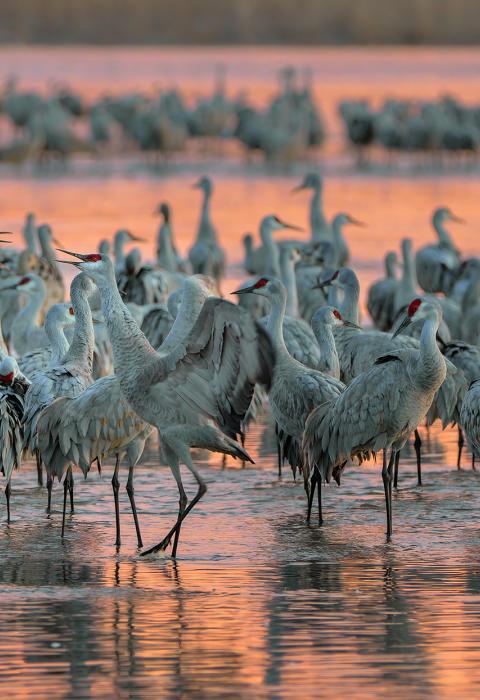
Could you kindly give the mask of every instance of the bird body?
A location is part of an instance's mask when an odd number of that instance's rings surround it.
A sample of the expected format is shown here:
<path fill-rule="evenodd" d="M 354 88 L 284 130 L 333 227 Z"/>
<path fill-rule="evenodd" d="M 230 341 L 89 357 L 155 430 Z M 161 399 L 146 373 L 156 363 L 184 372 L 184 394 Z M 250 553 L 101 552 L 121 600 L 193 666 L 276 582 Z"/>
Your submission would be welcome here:
<path fill-rule="evenodd" d="M 438 238 L 438 243 L 425 246 L 418 251 L 416 257 L 416 271 L 419 284 L 426 292 L 432 293 L 443 292 L 447 294 L 451 291 L 455 283 L 460 263 L 459 255 L 448 232 L 445 227 L 445 221 L 449 220 L 462 223 L 462 220 L 445 207 L 440 207 L 433 212 L 432 223 Z"/>

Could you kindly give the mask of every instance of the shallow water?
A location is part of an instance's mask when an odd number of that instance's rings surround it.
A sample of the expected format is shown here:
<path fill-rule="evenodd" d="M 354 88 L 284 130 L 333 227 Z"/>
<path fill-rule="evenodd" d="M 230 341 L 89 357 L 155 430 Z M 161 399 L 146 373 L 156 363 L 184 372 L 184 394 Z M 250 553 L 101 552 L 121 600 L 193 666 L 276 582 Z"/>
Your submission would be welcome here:
<path fill-rule="evenodd" d="M 52 517 L 45 517 L 45 494 L 37 486 L 33 465 L 25 465 L 13 479 L 13 523 L 0 525 L 0 689 L 12 698 L 128 698 L 259 698 L 476 697 L 480 692 L 480 544 L 478 507 L 479 475 L 470 469 L 466 455 L 463 470 L 456 470 L 456 431 L 433 431 L 424 437 L 424 487 L 417 487 L 412 449 L 402 457 L 399 491 L 394 496 L 394 539 L 385 544 L 383 488 L 378 464 L 346 472 L 341 486 L 324 489 L 325 526 L 305 525 L 303 487 L 293 483 L 287 469 L 282 481 L 277 480 L 272 435 L 263 422 L 248 435 L 247 446 L 257 463 L 244 469 L 231 459 L 223 470 L 219 456 L 195 455 L 210 490 L 184 525 L 178 562 L 162 557 L 139 558 L 125 490 L 126 469 L 121 472 L 122 549 L 115 553 L 111 465 L 106 466 L 101 480 L 93 470 L 87 481 L 76 480 L 76 514 L 69 519 L 65 541 L 60 540 L 62 489 L 56 485 Z M 149 240 L 142 252 L 151 257 L 156 224 L 151 213 L 161 198 L 171 201 L 179 248 L 188 250 L 198 218 L 199 195 L 188 186 L 205 168 L 215 176 L 214 219 L 230 260 L 225 292 L 234 288 L 241 276 L 241 237 L 246 230 L 256 231 L 260 217 L 270 210 L 297 224 L 307 224 L 306 198 L 289 192 L 311 162 L 282 175 L 238 162 L 201 159 L 197 162 L 175 163 L 155 173 L 135 163 L 73 165 L 67 172 L 33 173 L 29 170 L 0 169 L 1 229 L 19 230 L 25 211 L 32 209 L 49 222 L 66 246 L 90 250 L 100 238 L 126 226 Z M 119 89 L 151 85 L 158 75 L 162 85 L 183 81 L 191 90 L 206 90 L 218 59 L 227 62 L 232 92 L 246 86 L 258 102 L 271 93 L 276 68 L 294 60 L 299 66 L 314 63 L 329 122 L 335 130 L 335 99 L 346 94 L 433 96 L 448 90 L 469 101 L 478 95 L 480 51 L 386 50 L 359 51 L 197 50 L 20 49 L 0 49 L 0 77 L 16 71 L 29 86 L 67 77 L 92 97 L 107 86 Z M 478 178 L 475 173 L 398 175 L 381 173 L 359 174 L 331 168 L 324 191 L 327 214 L 345 209 L 368 223 L 368 228 L 347 231 L 354 264 L 364 287 L 379 273 L 382 254 L 409 234 L 417 246 L 432 237 L 428 217 L 435 204 L 445 203 L 469 222 L 453 231 L 458 245 L 465 253 L 478 253 Z M 162 538 L 177 513 L 177 493 L 168 469 L 158 465 L 154 444 L 136 471 L 135 484 L 144 542 L 151 545 Z"/>

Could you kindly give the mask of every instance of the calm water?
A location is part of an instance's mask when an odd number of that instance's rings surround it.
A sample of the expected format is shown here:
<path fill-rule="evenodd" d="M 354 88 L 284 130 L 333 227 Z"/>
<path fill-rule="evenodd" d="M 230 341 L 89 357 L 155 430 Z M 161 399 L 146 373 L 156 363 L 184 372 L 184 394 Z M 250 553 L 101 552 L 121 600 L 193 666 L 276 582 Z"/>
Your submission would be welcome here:
<path fill-rule="evenodd" d="M 394 499 L 394 541 L 385 545 L 383 488 L 378 464 L 347 472 L 341 487 L 325 489 L 325 526 L 304 525 L 304 490 L 287 476 L 277 481 L 272 436 L 264 422 L 252 430 L 246 443 L 257 464 L 243 470 L 232 459 L 223 470 L 218 456 L 196 455 L 210 490 L 184 526 L 178 563 L 162 557 L 139 559 L 122 473 L 122 550 L 115 554 L 111 466 L 76 483 L 77 511 L 69 521 L 65 542 L 60 541 L 61 488 L 55 490 L 55 511 L 49 519 L 44 512 L 45 494 L 35 486 L 35 471 L 28 464 L 13 478 L 13 524 L 0 524 L 0 688 L 11 697 L 178 698 L 262 698 L 473 697 L 480 693 L 480 592 L 479 475 L 468 467 L 468 456 L 462 471 L 455 469 L 456 432 L 425 434 L 425 486 L 417 488 L 411 452 L 402 459 L 400 488 Z M 74 165 L 65 173 L 40 174 L 10 169 L 0 170 L 1 228 L 18 231 L 25 211 L 32 209 L 51 224 L 65 245 L 87 250 L 122 225 L 149 239 L 143 253 L 151 257 L 156 224 L 151 212 L 161 198 L 172 202 L 179 248 L 187 250 L 197 221 L 199 197 L 188 185 L 205 169 L 215 176 L 214 218 L 230 259 L 226 292 L 240 279 L 241 237 L 247 229 L 256 232 L 259 218 L 270 210 L 299 225 L 307 222 L 306 198 L 289 192 L 307 166 L 280 175 L 232 161 L 219 164 L 206 160 L 172 165 L 157 174 L 131 163 Z M 90 97 L 104 90 L 184 83 L 192 94 L 208 88 L 215 63 L 226 61 L 231 92 L 246 88 L 259 103 L 271 93 L 276 69 L 286 63 L 313 64 L 328 121 L 335 131 L 335 99 L 346 94 L 434 96 L 448 90 L 467 100 L 478 97 L 480 51 L 390 51 L 167 50 L 4 49 L 0 51 L 0 78 L 15 71 L 29 86 L 67 78 Z M 435 205 L 445 203 L 469 222 L 454 229 L 458 246 L 466 253 L 478 253 L 478 178 L 473 174 L 396 176 L 379 174 L 359 175 L 333 170 L 326 183 L 325 202 L 328 215 L 345 209 L 368 223 L 368 227 L 349 234 L 353 260 L 365 287 L 379 272 L 381 255 L 407 234 L 418 244 L 431 238 L 428 216 Z M 167 468 L 158 464 L 154 444 L 136 472 L 136 493 L 145 544 L 160 540 L 176 515 L 177 493 Z"/>

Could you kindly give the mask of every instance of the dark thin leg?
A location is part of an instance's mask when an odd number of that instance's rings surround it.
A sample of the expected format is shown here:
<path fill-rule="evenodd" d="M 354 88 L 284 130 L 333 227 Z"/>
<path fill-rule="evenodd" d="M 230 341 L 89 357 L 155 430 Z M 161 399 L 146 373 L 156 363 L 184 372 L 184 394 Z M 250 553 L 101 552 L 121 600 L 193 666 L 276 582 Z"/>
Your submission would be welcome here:
<path fill-rule="evenodd" d="M 475 470 L 476 470 L 475 463 L 475 455 L 473 451 L 472 454 L 472 469 Z"/>
<path fill-rule="evenodd" d="M 64 496 L 63 503 L 62 524 L 62 528 L 61 537 L 63 538 L 64 536 L 65 528 L 66 512 L 67 496 L 69 488 L 68 481 L 68 469 L 67 471 L 64 478 Z"/>
<path fill-rule="evenodd" d="M 277 436 L 277 455 L 278 473 L 278 477 L 282 479 L 282 452 L 280 443 Z"/>
<path fill-rule="evenodd" d="M 97 457 L 96 462 L 97 460 L 97 467 L 98 473 L 101 477 L 102 473 L 102 465 L 100 457 Z"/>
<path fill-rule="evenodd" d="M 143 547 L 143 543 L 140 530 L 139 522 L 137 514 L 136 505 L 134 496 L 133 475 L 134 468 L 131 464 L 129 471 L 126 489 L 129 498 L 134 520 L 137 538 L 137 544 L 139 548 Z"/>
<path fill-rule="evenodd" d="M 222 470 L 225 470 L 227 462 L 227 458 L 226 454 L 223 454 L 222 461 Z"/>
<path fill-rule="evenodd" d="M 51 513 L 51 502 L 52 494 L 53 482 L 53 478 L 52 476 L 48 476 L 47 481 L 47 507 L 46 511 L 48 515 L 49 514 Z"/>
<path fill-rule="evenodd" d="M 190 502 L 186 508 L 182 508 L 183 503 L 181 498 L 180 503 L 179 516 L 175 524 L 160 543 L 149 549 L 141 553 L 142 556 L 165 549 L 170 542 L 173 535 L 176 535 L 172 551 L 172 555 L 175 559 L 176 553 L 176 545 L 178 545 L 178 538 L 181 526 L 183 521 L 192 509 L 204 495 L 207 490 L 206 484 L 197 476 L 197 482 L 200 484 L 196 495 Z"/>
<path fill-rule="evenodd" d="M 308 498 L 307 515 L 307 523 L 310 523 L 314 495 L 318 480 L 318 476 L 316 468 L 314 469 L 310 482 L 310 488 L 307 494 Z"/>
<path fill-rule="evenodd" d="M 400 452 L 399 450 L 396 454 L 395 458 L 394 471 L 394 480 L 393 485 L 396 490 L 398 487 L 398 476 L 399 466 L 400 456 Z"/>
<path fill-rule="evenodd" d="M 418 486 L 422 486 L 421 462 L 421 447 L 422 443 L 418 429 L 415 429 L 414 436 L 415 434 L 414 444 L 414 448 L 416 453 L 417 463 L 417 480 Z"/>
<path fill-rule="evenodd" d="M 5 492 L 7 509 L 7 523 L 10 523 L 11 520 L 10 507 L 11 483 L 9 479 L 5 488 Z"/>
<path fill-rule="evenodd" d="M 116 534 L 116 539 L 115 544 L 118 549 L 121 546 L 120 529 L 119 497 L 119 482 L 118 478 L 119 462 L 119 455 L 117 452 L 114 472 L 112 478 L 112 486 L 114 498 L 115 508 Z"/>
<path fill-rule="evenodd" d="M 383 459 L 382 480 L 383 478 L 385 496 L 387 527 L 387 542 L 391 541 L 392 527 L 392 496 L 391 489 L 392 473 L 394 457 L 393 449 L 387 466 L 387 457 L 386 452 L 384 449 Z"/>
<path fill-rule="evenodd" d="M 71 465 L 69 468 L 69 478 L 68 482 L 69 486 L 70 502 L 70 512 L 74 514 L 74 486 L 73 471 Z"/>
<path fill-rule="evenodd" d="M 322 498 L 322 482 L 320 476 L 318 476 L 317 494 L 318 508 L 318 518 L 319 526 L 323 524 Z"/>
<path fill-rule="evenodd" d="M 37 479 L 38 485 L 42 486 L 43 484 L 43 475 L 41 457 L 40 459 L 40 455 L 37 450 L 35 453 L 37 470 Z"/>
<path fill-rule="evenodd" d="M 458 449 L 457 464 L 457 468 L 460 469 L 461 467 L 461 458 L 462 452 L 464 445 L 464 438 L 462 429 L 460 425 L 458 425 Z"/>

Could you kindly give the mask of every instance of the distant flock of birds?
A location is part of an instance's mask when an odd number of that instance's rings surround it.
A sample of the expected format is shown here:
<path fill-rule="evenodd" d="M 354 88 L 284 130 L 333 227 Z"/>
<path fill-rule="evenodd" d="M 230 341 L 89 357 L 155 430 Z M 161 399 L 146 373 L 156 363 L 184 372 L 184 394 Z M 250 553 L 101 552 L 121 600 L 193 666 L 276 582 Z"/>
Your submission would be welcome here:
<path fill-rule="evenodd" d="M 433 241 L 415 252 L 409 239 L 402 240 L 400 259 L 394 250 L 385 256 L 385 276 L 370 287 L 366 304 L 374 327 L 360 326 L 360 284 L 351 264 L 345 227 L 364 225 L 348 212 L 328 220 L 323 210 L 322 176 L 310 172 L 295 189 L 310 191 L 310 237 L 276 241 L 276 232 L 299 228 L 272 213 L 260 221 L 258 245 L 250 234 L 245 237 L 245 283 L 233 292 L 239 304 L 224 300 L 226 259 L 212 216 L 213 183 L 206 175 L 196 183 L 202 194 L 198 230 L 186 260 L 176 249 L 171 209 L 165 202 L 157 208 L 161 217 L 154 263 L 145 263 L 138 248 L 125 246 L 141 239 L 124 228 L 117 231 L 113 241 L 98 241 L 98 252 L 68 251 L 55 241 L 49 224 L 37 225 L 34 214 L 27 215 L 23 230 L 24 246 L 15 250 L 3 233 L 0 254 L 0 466 L 6 485 L 7 521 L 10 517 L 12 476 L 24 459 L 35 457 L 40 485 L 46 473 L 47 512 L 51 512 L 53 479 L 63 480 L 62 537 L 67 506 L 74 510 L 74 467 L 88 477 L 93 464 L 98 471 L 107 457 L 116 460 L 112 481 L 116 527 L 116 545 L 120 547 L 119 464 L 124 459 L 129 467 L 127 486 L 139 547 L 143 545 L 134 492 L 134 471 L 152 431 L 157 430 L 162 454 L 179 488 L 179 515 L 168 532 L 141 555 L 171 548 L 175 557 L 183 521 L 206 492 L 206 485 L 192 458 L 191 448 L 200 448 L 252 462 L 246 447 L 249 425 L 268 409 L 275 426 L 279 475 L 285 462 L 304 480 L 308 522 L 317 492 L 319 523 L 323 522 L 322 485 L 360 474 L 356 465 L 381 452 L 388 539 L 393 535 L 392 490 L 397 484 L 401 449 L 414 434 L 419 484 L 422 480 L 419 426 L 439 420 L 443 428 L 456 423 L 459 437 L 458 467 L 465 436 L 474 458 L 480 454 L 480 259 L 461 256 L 448 227 L 461 219 L 444 206 L 432 213 Z M 183 486 L 181 464 L 192 473 L 198 490 L 190 501 Z M 77 267 L 67 302 L 61 264 Z"/>
<path fill-rule="evenodd" d="M 212 95 L 199 98 L 190 107 L 178 89 L 159 91 L 152 95 L 135 92 L 116 95 L 106 94 L 90 104 L 68 87 L 56 87 L 47 96 L 31 90 L 21 90 L 13 78 L 7 82 L 0 97 L 0 114 L 4 114 L 15 130 L 14 139 L 0 147 L 0 162 L 20 163 L 26 161 L 63 160 L 77 153 L 97 155 L 114 152 L 140 151 L 153 156 L 166 158 L 185 149 L 192 138 L 198 139 L 207 147 L 214 140 L 232 138 L 241 143 L 247 153 L 258 152 L 268 161 L 283 162 L 303 158 L 310 147 L 322 145 L 324 137 L 324 126 L 319 112 L 314 103 L 309 72 L 300 86 L 292 68 L 282 71 L 280 91 L 264 109 L 254 108 L 243 95 L 233 99 L 227 98 L 222 71 L 218 77 Z"/>
<path fill-rule="evenodd" d="M 480 105 L 468 106 L 449 96 L 437 100 L 425 101 L 402 99 L 388 99 L 378 109 L 374 109 L 367 100 L 344 100 L 339 106 L 339 110 L 349 142 L 356 150 L 359 161 L 364 163 L 373 147 L 381 148 L 392 157 L 399 153 L 418 154 L 425 156 L 476 156 L 480 147 Z"/>

